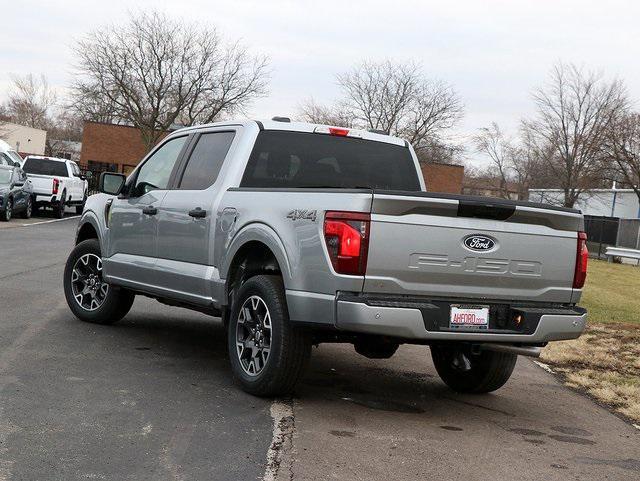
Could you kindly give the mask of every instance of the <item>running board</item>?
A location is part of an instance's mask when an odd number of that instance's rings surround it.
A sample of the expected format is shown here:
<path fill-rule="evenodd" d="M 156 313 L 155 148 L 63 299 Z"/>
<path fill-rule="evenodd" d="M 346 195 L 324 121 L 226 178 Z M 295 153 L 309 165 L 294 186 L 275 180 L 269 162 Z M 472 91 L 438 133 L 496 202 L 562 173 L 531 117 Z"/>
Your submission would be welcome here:
<path fill-rule="evenodd" d="M 537 358 L 540 357 L 542 349 L 541 347 L 533 346 L 515 346 L 507 344 L 493 343 L 483 343 L 478 345 L 481 350 L 495 351 L 500 352 L 510 353 L 520 355 Z"/>

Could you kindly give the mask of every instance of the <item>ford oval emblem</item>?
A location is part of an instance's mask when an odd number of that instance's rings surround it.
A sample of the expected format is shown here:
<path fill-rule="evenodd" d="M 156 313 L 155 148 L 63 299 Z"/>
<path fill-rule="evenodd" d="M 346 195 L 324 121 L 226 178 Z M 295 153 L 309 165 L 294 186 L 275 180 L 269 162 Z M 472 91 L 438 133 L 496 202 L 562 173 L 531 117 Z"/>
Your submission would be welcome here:
<path fill-rule="evenodd" d="M 465 246 L 469 249 L 473 251 L 483 252 L 493 250 L 496 244 L 495 240 L 483 235 L 476 234 L 465 237 L 463 242 Z"/>

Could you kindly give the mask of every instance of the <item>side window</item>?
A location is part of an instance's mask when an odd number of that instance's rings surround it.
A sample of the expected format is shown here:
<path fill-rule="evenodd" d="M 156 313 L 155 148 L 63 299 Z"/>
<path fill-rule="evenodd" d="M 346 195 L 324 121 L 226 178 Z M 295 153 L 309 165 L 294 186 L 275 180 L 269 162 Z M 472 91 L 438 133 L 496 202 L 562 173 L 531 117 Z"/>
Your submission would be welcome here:
<path fill-rule="evenodd" d="M 13 165 L 13 161 L 4 153 L 0 153 L 0 165 Z"/>
<path fill-rule="evenodd" d="M 180 190 L 201 190 L 210 187 L 216 180 L 225 158 L 235 135 L 235 132 L 216 132 L 202 134 L 199 138 L 195 147 L 190 156 L 179 186 Z"/>
<path fill-rule="evenodd" d="M 163 145 L 148 159 L 145 162 L 138 171 L 134 186 L 131 193 L 132 197 L 139 197 L 153 190 L 160 189 L 166 189 L 173 169 L 181 151 L 187 139 L 187 135 L 170 140 Z"/>
<path fill-rule="evenodd" d="M 80 175 L 80 171 L 78 166 L 74 163 L 70 163 L 71 168 L 73 175 L 79 177 Z"/>

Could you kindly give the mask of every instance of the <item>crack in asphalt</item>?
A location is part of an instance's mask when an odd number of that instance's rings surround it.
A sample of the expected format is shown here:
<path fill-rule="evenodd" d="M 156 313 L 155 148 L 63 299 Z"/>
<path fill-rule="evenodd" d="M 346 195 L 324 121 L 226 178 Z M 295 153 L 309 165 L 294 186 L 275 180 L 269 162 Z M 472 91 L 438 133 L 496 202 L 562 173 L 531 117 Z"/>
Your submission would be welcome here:
<path fill-rule="evenodd" d="M 65 265 L 66 262 L 59 262 L 57 263 L 51 264 L 43 266 L 36 267 L 32 269 L 24 271 L 9 274 L 2 276 L 0 276 L 0 280 L 8 279 L 9 278 L 32 273 L 38 271 L 43 270 L 54 267 L 61 266 Z"/>

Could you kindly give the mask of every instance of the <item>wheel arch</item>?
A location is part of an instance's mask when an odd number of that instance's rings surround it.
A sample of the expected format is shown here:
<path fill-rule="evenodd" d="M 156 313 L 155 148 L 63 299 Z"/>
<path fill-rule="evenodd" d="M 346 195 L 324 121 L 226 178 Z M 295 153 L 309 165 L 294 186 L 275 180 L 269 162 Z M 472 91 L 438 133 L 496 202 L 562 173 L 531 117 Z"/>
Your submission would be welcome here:
<path fill-rule="evenodd" d="M 76 245 L 85 240 L 92 239 L 96 239 L 102 244 L 99 233 L 100 231 L 95 220 L 89 215 L 85 215 L 79 225 L 76 234 L 76 239 L 75 243 Z"/>
<path fill-rule="evenodd" d="M 232 305 L 234 292 L 249 278 L 259 274 L 280 275 L 286 288 L 291 281 L 291 269 L 283 243 L 275 232 L 269 227 L 263 224 L 253 224 L 242 229 L 234 238 L 228 248 L 225 256 L 221 264 L 220 275 L 225 284 L 225 300 L 228 306 Z"/>

